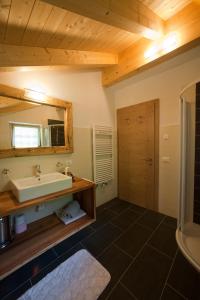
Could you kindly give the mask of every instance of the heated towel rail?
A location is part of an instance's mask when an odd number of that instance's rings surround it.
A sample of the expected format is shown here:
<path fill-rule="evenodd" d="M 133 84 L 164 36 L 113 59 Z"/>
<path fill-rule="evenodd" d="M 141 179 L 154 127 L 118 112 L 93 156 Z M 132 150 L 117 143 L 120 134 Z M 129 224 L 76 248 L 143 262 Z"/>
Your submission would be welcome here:
<path fill-rule="evenodd" d="M 93 128 L 93 166 L 94 180 L 96 184 L 103 184 L 113 179 L 113 132 L 112 127 L 106 126 L 94 125 Z"/>

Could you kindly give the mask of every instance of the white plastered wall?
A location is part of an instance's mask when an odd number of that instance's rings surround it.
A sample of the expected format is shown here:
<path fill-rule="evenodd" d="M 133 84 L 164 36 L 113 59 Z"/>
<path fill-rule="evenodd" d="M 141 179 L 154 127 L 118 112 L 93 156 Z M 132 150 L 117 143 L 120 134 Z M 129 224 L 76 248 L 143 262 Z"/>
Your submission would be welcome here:
<path fill-rule="evenodd" d="M 180 100 L 179 96 L 184 87 L 200 78 L 200 46 L 193 49 L 170 60 L 119 83 L 110 88 L 110 93 L 112 93 L 115 103 L 115 107 L 116 109 L 159 98 L 160 100 L 160 140 L 159 144 L 160 148 L 159 173 L 159 211 L 172 216 L 176 217 L 178 212 L 180 161 Z M 169 158 L 169 162 L 164 162 L 165 158 Z"/>

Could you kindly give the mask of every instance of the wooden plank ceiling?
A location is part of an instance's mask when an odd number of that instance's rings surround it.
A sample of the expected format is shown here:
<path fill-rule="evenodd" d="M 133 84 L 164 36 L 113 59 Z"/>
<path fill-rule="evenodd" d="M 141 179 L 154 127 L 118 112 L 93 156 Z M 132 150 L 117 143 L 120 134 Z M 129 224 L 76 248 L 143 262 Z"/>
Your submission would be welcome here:
<path fill-rule="evenodd" d="M 140 37 L 135 34 L 119 29 L 79 15 L 63 9 L 38 0 L 0 0 L 1 9 L 0 12 L 0 43 L 23 46 L 32 46 L 52 48 L 72 50 L 100 51 L 105 52 L 118 53 L 133 44 L 133 42 Z"/>
<path fill-rule="evenodd" d="M 191 0 L 145 0 L 141 1 L 135 0 L 44 0 L 0 0 L 0 68 L 7 70 L 18 67 L 49 66 L 76 66 L 93 68 L 99 67 L 103 68 L 102 77 L 103 84 L 107 86 L 128 77 L 137 71 L 152 65 L 152 61 L 159 62 L 161 58 L 170 56 L 168 52 L 176 54 L 174 50 L 186 49 L 186 45 L 195 45 L 199 42 L 200 30 L 200 5 Z M 159 41 L 163 41 L 163 37 L 174 31 L 181 32 L 181 40 L 172 51 L 164 52 L 160 50 L 155 57 L 144 59 L 145 53 L 150 47 L 155 46 L 154 37 Z"/>

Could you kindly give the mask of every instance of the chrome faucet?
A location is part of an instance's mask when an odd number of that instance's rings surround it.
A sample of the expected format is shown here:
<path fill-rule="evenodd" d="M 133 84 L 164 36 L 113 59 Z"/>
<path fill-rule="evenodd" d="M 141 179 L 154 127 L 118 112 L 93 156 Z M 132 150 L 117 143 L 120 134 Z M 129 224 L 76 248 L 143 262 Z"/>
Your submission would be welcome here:
<path fill-rule="evenodd" d="M 40 179 L 41 172 L 40 165 L 35 165 L 35 173 L 36 179 L 37 177 L 40 181 Z"/>
<path fill-rule="evenodd" d="M 8 175 L 8 174 L 10 170 L 6 168 L 5 167 L 2 171 L 3 176 L 4 175 Z"/>

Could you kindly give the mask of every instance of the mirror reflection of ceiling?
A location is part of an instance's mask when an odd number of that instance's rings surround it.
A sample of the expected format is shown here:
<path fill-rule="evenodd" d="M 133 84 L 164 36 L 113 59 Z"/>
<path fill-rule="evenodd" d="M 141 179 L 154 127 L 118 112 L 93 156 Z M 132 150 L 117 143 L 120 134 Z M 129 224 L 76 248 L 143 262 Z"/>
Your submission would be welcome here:
<path fill-rule="evenodd" d="M 8 97 L 0 96 L 0 115 L 3 115 L 20 111 L 33 108 L 39 105 L 39 104 L 34 103 L 26 101 L 27 102 L 20 100 L 16 99 L 12 99 Z"/>
<path fill-rule="evenodd" d="M 0 96 L 0 149 L 22 148 L 37 147 L 65 146 L 64 129 L 64 121 L 65 109 L 47 105 L 41 104 Z M 29 128 L 37 128 L 38 136 L 38 141 L 37 146 L 30 142 L 30 137 L 31 133 L 24 133 Z M 16 126 L 21 127 L 21 145 L 13 142 L 17 139 L 14 135 L 16 130 Z M 18 139 L 20 142 L 19 131 L 18 131 Z"/>

